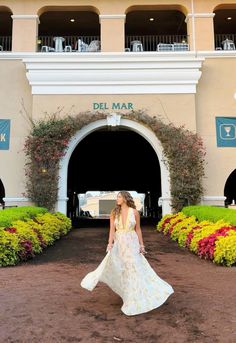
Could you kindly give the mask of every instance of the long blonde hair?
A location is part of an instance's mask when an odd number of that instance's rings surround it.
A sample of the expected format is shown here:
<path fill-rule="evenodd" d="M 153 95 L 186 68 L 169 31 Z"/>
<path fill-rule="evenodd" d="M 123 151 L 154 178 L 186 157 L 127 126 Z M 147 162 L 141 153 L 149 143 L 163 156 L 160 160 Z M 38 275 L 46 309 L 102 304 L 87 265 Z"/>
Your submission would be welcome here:
<path fill-rule="evenodd" d="M 132 208 L 136 209 L 136 204 L 135 206 L 134 200 L 130 193 L 127 191 L 119 191 L 118 195 L 119 194 L 123 195 L 122 196 L 126 201 L 127 206 L 131 207 Z M 112 209 L 111 214 L 113 217 L 118 216 L 120 215 L 121 211 L 121 205 L 116 204 L 115 208 Z"/>

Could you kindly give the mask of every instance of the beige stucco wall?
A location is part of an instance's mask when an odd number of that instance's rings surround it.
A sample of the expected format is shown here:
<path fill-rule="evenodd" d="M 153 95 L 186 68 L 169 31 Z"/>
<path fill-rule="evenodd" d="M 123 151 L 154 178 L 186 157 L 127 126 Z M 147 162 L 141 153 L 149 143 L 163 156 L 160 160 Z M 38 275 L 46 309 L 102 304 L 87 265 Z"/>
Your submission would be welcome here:
<path fill-rule="evenodd" d="M 203 138 L 207 151 L 206 178 L 204 182 L 206 196 L 223 196 L 225 182 L 230 173 L 235 169 L 234 148 L 216 148 L 215 116 L 236 116 L 236 102 L 234 95 L 236 88 L 234 81 L 236 77 L 236 58 L 206 58 L 202 68 L 203 73 L 197 88 L 197 94 L 163 94 L 157 95 L 153 94 L 141 95 L 32 95 L 26 76 L 24 64 L 19 60 L 0 60 L 0 67 L 1 76 L 0 83 L 1 90 L 0 95 L 1 107 L 0 118 L 11 119 L 11 127 L 10 150 L 6 151 L 0 150 L 1 160 L 1 178 L 5 185 L 7 197 L 22 197 L 25 182 L 24 171 L 25 156 L 22 150 L 26 136 L 30 129 L 30 125 L 21 113 L 22 109 L 21 99 L 24 99 L 24 105 L 30 115 L 36 120 L 43 117 L 45 111 L 50 113 L 62 108 L 62 115 L 74 115 L 82 111 L 93 110 L 93 103 L 106 103 L 109 108 L 113 102 L 132 103 L 134 110 L 143 109 L 151 116 L 159 116 L 167 122 L 171 121 L 178 125 L 184 125 L 188 128 L 199 133 Z"/>
<path fill-rule="evenodd" d="M 216 139 L 215 116 L 223 116 L 236 117 L 236 101 L 234 97 L 236 90 L 235 80 L 236 78 L 236 58 L 216 58 L 214 59 L 208 59 L 205 61 L 202 69 L 203 73 L 197 88 L 196 104 L 197 114 L 197 131 L 203 138 L 207 150 L 206 161 L 207 159 L 206 172 L 206 179 L 204 180 L 204 184 L 206 191 L 206 195 L 223 195 L 225 183 L 231 172 L 236 168 L 235 157 L 235 148 L 223 147 L 217 147 Z"/>
<path fill-rule="evenodd" d="M 127 103 L 132 103 L 134 110 L 144 109 L 150 116 L 159 116 L 166 122 L 172 122 L 177 125 L 185 125 L 189 129 L 195 131 L 196 129 L 195 102 L 195 96 L 191 94 L 144 94 L 142 95 L 139 94 L 135 95 L 33 95 L 33 118 L 38 119 L 44 116 L 44 112 L 52 113 L 60 109 L 61 110 L 61 115 L 67 115 L 68 113 L 72 115 L 76 114 L 82 111 L 93 111 L 93 103 L 102 103 L 103 108 L 108 107 L 109 109 L 105 110 L 106 113 L 113 112 L 112 107 L 113 102 Z M 127 109 L 119 112 L 128 113 Z"/>
<path fill-rule="evenodd" d="M 27 79 L 26 80 L 25 68 L 22 62 L 14 60 L 10 61 L 5 61 L 1 60 L 0 63 L 0 101 L 1 105 L 0 112 L 0 119 L 11 119 L 10 138 L 10 150 L 0 150 L 0 177 L 4 184 L 7 197 L 21 197 L 25 189 L 25 184 L 24 167 L 25 157 L 23 151 L 22 151 L 26 135 L 30 127 L 26 119 L 24 118 L 25 114 L 22 105 L 22 99 L 27 113 L 31 114 L 32 110 L 32 102 L 31 91 Z"/>

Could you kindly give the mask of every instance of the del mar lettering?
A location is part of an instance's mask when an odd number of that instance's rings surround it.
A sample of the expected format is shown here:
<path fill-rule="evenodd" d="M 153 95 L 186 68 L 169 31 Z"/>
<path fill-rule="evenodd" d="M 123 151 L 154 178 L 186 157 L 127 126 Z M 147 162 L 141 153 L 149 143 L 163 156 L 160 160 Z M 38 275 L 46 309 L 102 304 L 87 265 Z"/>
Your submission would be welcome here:
<path fill-rule="evenodd" d="M 133 110 L 133 103 L 121 103 L 117 102 L 116 104 L 115 102 L 111 104 L 111 106 L 108 105 L 108 103 L 93 103 L 93 110 L 111 110 Z"/>

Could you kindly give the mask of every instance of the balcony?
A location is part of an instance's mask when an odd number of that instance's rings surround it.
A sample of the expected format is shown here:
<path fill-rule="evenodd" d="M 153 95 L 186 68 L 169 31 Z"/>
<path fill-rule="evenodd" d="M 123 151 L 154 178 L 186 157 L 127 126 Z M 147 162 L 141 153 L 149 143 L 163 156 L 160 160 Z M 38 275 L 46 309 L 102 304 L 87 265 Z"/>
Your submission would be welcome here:
<path fill-rule="evenodd" d="M 12 14 L 9 8 L 2 6 L 0 6 L 0 52 L 7 51 L 11 51 L 12 49 L 12 21 L 11 16 Z"/>
<path fill-rule="evenodd" d="M 95 52 L 100 51 L 100 28 L 99 17 L 97 13 L 95 13 L 93 8 L 87 8 L 83 11 L 79 6 L 78 8 L 64 7 L 59 10 L 53 7 L 42 13 L 40 17 L 39 33 L 37 39 L 37 52 L 85 52 L 83 51 Z"/>
<path fill-rule="evenodd" d="M 236 38 L 236 33 L 230 33 L 232 34 L 225 33 L 227 34 L 216 34 L 215 37 L 215 49 L 218 50 L 235 50 Z"/>
<path fill-rule="evenodd" d="M 184 51 L 189 50 L 187 28 L 185 21 L 185 16 L 180 7 L 176 6 L 171 7 L 167 6 L 160 6 L 137 6 L 131 7 L 127 14 L 125 28 L 125 51 Z"/>
<path fill-rule="evenodd" d="M 218 6 L 215 10 L 214 23 L 215 45 L 215 49 L 218 50 L 235 50 L 236 38 L 235 28 L 236 26 L 236 12 L 235 5 L 223 5 L 223 4 Z"/>
<path fill-rule="evenodd" d="M 188 37 L 187 35 L 127 35 L 125 38 L 125 51 L 180 51 L 184 51 L 189 50 Z M 136 44 L 132 42 L 141 42 Z"/>
<path fill-rule="evenodd" d="M 100 51 L 100 36 L 76 36 L 60 36 L 59 37 L 53 36 L 39 36 L 37 40 L 37 47 L 38 45 L 37 51 L 40 52 L 87 52 L 85 51 L 92 52 L 96 52 Z"/>
<path fill-rule="evenodd" d="M 11 51 L 12 43 L 12 37 L 10 36 L 0 36 L 0 52 L 7 51 Z"/>

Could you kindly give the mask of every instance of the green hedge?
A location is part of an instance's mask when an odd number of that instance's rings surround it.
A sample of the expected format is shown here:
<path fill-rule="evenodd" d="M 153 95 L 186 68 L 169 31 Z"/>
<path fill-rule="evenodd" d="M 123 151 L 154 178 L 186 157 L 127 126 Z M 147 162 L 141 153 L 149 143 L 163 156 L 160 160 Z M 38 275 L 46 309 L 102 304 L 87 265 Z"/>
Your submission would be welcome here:
<path fill-rule="evenodd" d="M 214 223 L 220 220 L 225 220 L 223 221 L 228 222 L 233 225 L 236 225 L 236 210 L 221 207 L 207 206 L 189 206 L 183 208 L 182 211 L 186 216 L 194 216 L 199 220 L 197 221 L 202 221 L 206 220 L 210 221 Z"/>
<path fill-rule="evenodd" d="M 0 227 L 6 227 L 11 225 L 13 221 L 30 219 L 35 217 L 39 214 L 43 214 L 47 212 L 47 209 L 42 207 L 24 206 L 21 207 L 11 208 L 3 210 L 0 211 Z"/>
<path fill-rule="evenodd" d="M 23 220 L 16 220 L 12 222 L 10 227 L 0 227 L 0 267 L 11 266 L 23 261 L 33 258 L 42 251 L 46 247 L 54 244 L 54 242 L 62 236 L 67 234 L 72 228 L 71 224 L 71 220 L 61 213 L 57 212 L 55 213 L 40 213 L 32 219 L 30 218 Z"/>

